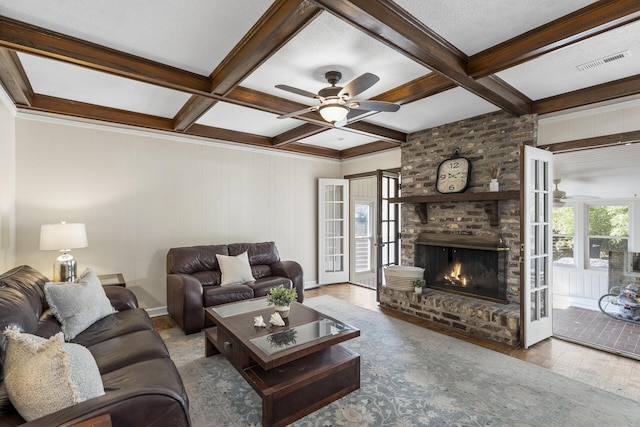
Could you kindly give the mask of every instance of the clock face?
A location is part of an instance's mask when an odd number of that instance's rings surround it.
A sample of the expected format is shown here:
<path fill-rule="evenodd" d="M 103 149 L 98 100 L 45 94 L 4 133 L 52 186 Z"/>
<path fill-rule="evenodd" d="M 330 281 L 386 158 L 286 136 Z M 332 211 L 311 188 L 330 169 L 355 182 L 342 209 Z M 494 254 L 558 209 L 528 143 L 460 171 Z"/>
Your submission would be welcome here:
<path fill-rule="evenodd" d="M 465 157 L 457 157 L 455 158 L 447 159 L 440 163 L 438 170 L 436 189 L 441 193 L 456 193 L 465 191 L 469 187 L 470 180 L 471 164 Z"/>

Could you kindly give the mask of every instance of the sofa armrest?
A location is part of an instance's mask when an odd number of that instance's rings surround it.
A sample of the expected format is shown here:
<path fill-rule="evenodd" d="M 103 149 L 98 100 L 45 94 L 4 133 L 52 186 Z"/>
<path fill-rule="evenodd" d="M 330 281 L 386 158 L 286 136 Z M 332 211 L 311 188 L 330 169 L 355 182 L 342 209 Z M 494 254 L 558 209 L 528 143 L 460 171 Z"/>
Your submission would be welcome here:
<path fill-rule="evenodd" d="M 167 389 L 156 387 L 140 387 L 108 393 L 102 396 L 79 403 L 32 421 L 22 424 L 21 427 L 45 427 L 65 425 L 72 425 L 105 414 L 110 414 L 113 426 L 124 425 L 135 426 L 148 425 L 172 427 L 174 426 L 185 427 L 191 426 L 187 402 L 175 392 Z"/>
<path fill-rule="evenodd" d="M 276 276 L 287 277 L 293 282 L 293 285 L 297 292 L 298 296 L 297 301 L 302 303 L 304 299 L 304 288 L 303 273 L 301 265 L 295 261 L 278 261 L 270 265 L 272 275 Z"/>
<path fill-rule="evenodd" d="M 183 330 L 187 334 L 198 332 L 204 327 L 205 321 L 203 302 L 203 288 L 201 282 L 195 278 L 187 274 L 176 274 L 172 273 L 167 275 L 167 311 L 174 320 Z"/>
<path fill-rule="evenodd" d="M 138 308 L 138 303 L 137 298 L 133 292 L 129 289 L 123 287 L 117 286 L 105 286 L 103 288 L 112 305 L 116 310 L 121 311 L 134 308 Z"/>

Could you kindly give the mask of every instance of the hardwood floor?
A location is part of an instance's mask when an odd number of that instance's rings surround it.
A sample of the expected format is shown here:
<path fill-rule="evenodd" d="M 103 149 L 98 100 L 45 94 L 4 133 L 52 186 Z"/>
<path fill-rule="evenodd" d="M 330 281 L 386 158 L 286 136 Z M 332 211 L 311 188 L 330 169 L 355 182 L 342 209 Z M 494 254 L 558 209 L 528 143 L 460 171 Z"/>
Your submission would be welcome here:
<path fill-rule="evenodd" d="M 383 313 L 424 327 L 536 365 L 556 373 L 613 393 L 640 402 L 640 361 L 597 350 L 554 338 L 547 339 L 526 350 L 468 336 L 410 316 L 380 307 L 376 301 L 376 294 L 374 290 L 351 284 L 333 284 L 305 291 L 305 299 L 323 295 L 329 295 L 367 309 Z M 153 317 L 154 327 L 161 329 L 173 327 L 175 323 L 167 316 Z"/>

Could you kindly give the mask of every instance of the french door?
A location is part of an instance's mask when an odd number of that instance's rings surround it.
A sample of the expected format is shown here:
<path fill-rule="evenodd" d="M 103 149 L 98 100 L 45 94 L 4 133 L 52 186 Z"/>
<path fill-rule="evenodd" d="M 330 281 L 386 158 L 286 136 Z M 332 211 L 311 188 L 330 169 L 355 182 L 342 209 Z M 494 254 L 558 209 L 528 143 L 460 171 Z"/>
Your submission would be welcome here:
<path fill-rule="evenodd" d="M 318 281 L 319 285 L 344 282 L 349 281 L 349 217 L 348 213 L 349 189 L 349 181 L 345 179 L 323 179 L 319 179 L 318 196 L 319 223 L 318 228 Z"/>
<path fill-rule="evenodd" d="M 379 290 L 383 284 L 383 267 L 394 265 L 400 265 L 400 205 L 396 203 L 389 203 L 389 199 L 399 197 L 400 195 L 400 177 L 398 173 L 387 171 L 378 171 L 378 183 L 379 205 L 377 235 L 377 289 Z"/>
<path fill-rule="evenodd" d="M 522 273 L 522 297 L 523 317 L 522 340 L 524 349 L 552 335 L 552 241 L 552 153 L 541 149 L 524 146 L 524 182 L 523 233 L 524 237 L 521 256 L 523 264 Z"/>

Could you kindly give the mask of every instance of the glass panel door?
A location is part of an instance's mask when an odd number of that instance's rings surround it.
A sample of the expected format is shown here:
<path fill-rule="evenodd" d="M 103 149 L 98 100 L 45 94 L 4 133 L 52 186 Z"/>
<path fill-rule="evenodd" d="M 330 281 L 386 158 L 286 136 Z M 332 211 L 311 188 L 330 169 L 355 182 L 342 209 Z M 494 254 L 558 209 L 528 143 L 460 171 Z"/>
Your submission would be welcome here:
<path fill-rule="evenodd" d="M 347 282 L 349 278 L 348 260 L 347 256 L 349 252 L 347 203 L 348 199 L 348 180 L 338 179 L 319 179 L 319 218 L 318 235 L 319 249 L 318 253 L 319 277 L 319 284 Z"/>

